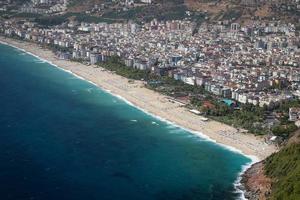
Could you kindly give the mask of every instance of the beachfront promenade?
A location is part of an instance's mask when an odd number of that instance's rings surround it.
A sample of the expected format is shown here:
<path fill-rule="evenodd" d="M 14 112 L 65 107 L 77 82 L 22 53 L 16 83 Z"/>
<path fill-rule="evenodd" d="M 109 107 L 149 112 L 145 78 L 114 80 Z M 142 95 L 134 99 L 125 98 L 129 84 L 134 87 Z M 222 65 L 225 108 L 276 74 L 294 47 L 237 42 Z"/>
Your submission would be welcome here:
<path fill-rule="evenodd" d="M 195 134 L 203 137 L 207 136 L 211 139 L 221 144 L 235 148 L 245 154 L 255 156 L 260 160 L 265 158 L 271 154 L 276 150 L 275 146 L 266 144 L 262 137 L 257 137 L 251 134 L 240 133 L 238 130 L 230 126 L 211 120 L 206 122 L 202 121 L 200 117 L 190 112 L 185 108 L 176 103 L 168 101 L 167 97 L 144 87 L 143 82 L 141 81 L 136 81 L 133 83 L 129 83 L 127 79 L 98 67 L 92 65 L 88 66 L 79 63 L 56 59 L 54 55 L 51 51 L 45 49 L 41 49 L 38 45 L 30 43 L 21 42 L 1 37 L 0 40 L 14 46 L 25 50 L 60 67 L 86 79 L 94 83 L 100 87 L 122 97 L 136 106 L 152 114 L 160 117 L 190 130 Z"/>

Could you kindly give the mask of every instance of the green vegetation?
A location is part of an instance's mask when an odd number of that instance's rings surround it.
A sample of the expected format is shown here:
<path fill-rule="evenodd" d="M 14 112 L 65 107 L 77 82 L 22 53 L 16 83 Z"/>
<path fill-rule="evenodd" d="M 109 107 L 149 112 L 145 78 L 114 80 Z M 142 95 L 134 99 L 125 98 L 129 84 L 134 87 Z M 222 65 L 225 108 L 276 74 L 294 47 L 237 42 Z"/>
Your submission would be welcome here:
<path fill-rule="evenodd" d="M 167 95 L 171 96 L 175 96 L 179 94 L 182 94 L 186 95 L 190 93 L 196 94 L 204 92 L 203 88 L 198 87 L 189 85 L 182 82 L 166 76 L 162 77 L 156 75 L 151 73 L 149 70 L 145 70 L 133 69 L 135 68 L 125 66 L 125 65 L 119 57 L 116 56 L 112 56 L 108 61 L 103 63 L 99 63 L 98 65 L 108 70 L 113 71 L 117 74 L 125 77 L 130 79 L 139 80 L 143 80 L 148 82 L 147 86 L 148 88 Z"/>
<path fill-rule="evenodd" d="M 84 59 L 80 58 L 71 58 L 70 61 L 75 62 L 83 63 L 86 61 Z"/>
<path fill-rule="evenodd" d="M 50 44 L 46 46 L 52 50 L 52 51 L 57 52 L 57 51 L 64 52 L 70 52 L 70 48 L 64 47 L 59 46 L 59 45 Z"/>
<path fill-rule="evenodd" d="M 282 103 L 276 108 L 275 109 L 276 112 L 283 112 L 288 113 L 290 107 L 300 107 L 300 100 L 298 99 L 293 99 L 295 100 L 287 101 Z"/>
<path fill-rule="evenodd" d="M 218 121 L 237 127 L 241 127 L 246 129 L 253 133 L 261 135 L 269 132 L 268 127 L 264 127 L 264 121 L 266 118 L 266 113 L 271 112 L 279 113 L 283 116 L 278 120 L 280 120 L 279 124 L 274 127 L 270 130 L 274 135 L 279 136 L 285 139 L 287 139 L 290 135 L 292 133 L 298 129 L 296 125 L 292 122 L 288 121 L 288 113 L 290 107 L 300 107 L 300 101 L 297 99 L 285 102 L 284 102 L 277 106 L 269 107 L 270 108 L 265 107 L 261 108 L 261 107 L 248 104 L 241 104 L 240 109 L 236 110 L 229 107 L 224 106 L 224 104 L 218 101 L 211 101 L 215 107 L 214 109 L 204 109 L 208 116 Z"/>
<path fill-rule="evenodd" d="M 241 104 L 237 107 L 233 106 L 227 106 L 222 100 L 224 99 L 212 95 L 206 92 L 203 92 L 205 98 L 199 98 L 195 97 L 191 99 L 191 105 L 195 107 L 199 110 L 203 112 L 206 116 L 217 121 L 233 126 L 237 128 L 242 128 L 246 129 L 252 133 L 259 135 L 262 135 L 268 133 L 268 128 L 264 126 L 265 114 L 267 111 L 266 107 L 262 108 L 258 106 L 255 106 L 251 104 Z"/>
<path fill-rule="evenodd" d="M 62 23 L 67 21 L 67 19 L 63 16 L 49 16 L 45 17 L 39 17 L 35 19 L 35 23 L 36 22 L 41 25 L 44 26 L 49 26 L 58 25 L 62 24 Z"/>
<path fill-rule="evenodd" d="M 137 21 L 137 22 L 150 21 L 155 18 L 159 20 L 167 20 L 180 19 L 184 19 L 186 16 L 185 11 L 186 13 L 187 9 L 186 6 L 182 4 L 182 5 L 175 4 L 173 5 L 166 5 L 162 6 L 158 5 L 145 6 L 137 7 L 130 9 L 126 11 L 118 11 L 112 10 L 104 14 L 103 17 L 108 19 L 129 20 L 131 19 Z"/>
<path fill-rule="evenodd" d="M 264 121 L 264 114 L 265 110 L 263 108 L 249 104 L 241 104 L 239 109 L 230 108 L 223 103 L 221 102 L 214 102 L 215 108 L 212 112 L 212 110 L 207 110 L 208 116 L 218 121 L 222 122 L 226 124 L 232 125 L 237 128 L 241 127 L 248 130 L 252 133 L 254 133 L 260 135 L 265 134 L 267 133 L 267 129 L 262 126 Z"/>
<path fill-rule="evenodd" d="M 105 22 L 110 23 L 119 22 L 123 22 L 129 20 L 133 20 L 139 23 L 150 21 L 155 18 L 159 20 L 169 20 L 189 18 L 192 19 L 198 23 L 201 23 L 204 19 L 204 15 L 201 13 L 192 13 L 191 16 L 186 15 L 187 8 L 183 0 L 173 0 L 175 1 L 165 0 L 157 1 L 157 3 L 149 5 L 143 5 L 135 7 L 125 10 L 116 3 L 112 3 L 111 1 L 79 0 L 72 0 L 68 6 L 70 11 L 62 15 L 44 15 L 28 13 L 22 13 L 0 12 L 0 15 L 7 18 L 14 17 L 30 18 L 37 22 L 43 26 L 49 26 L 58 25 L 66 21 L 71 17 L 80 22 L 96 23 Z M 85 11 L 93 7 L 97 2 L 106 4 L 106 8 L 101 16 L 94 14 L 94 15 L 85 13 Z M 77 9 L 72 8 L 82 7 L 82 12 L 76 12 Z"/>
<path fill-rule="evenodd" d="M 131 68 L 132 67 L 126 67 L 120 59 L 119 57 L 111 57 L 107 62 L 98 64 L 102 67 L 114 72 L 119 75 L 126 77 L 130 79 L 140 80 L 142 79 L 148 82 L 147 86 L 148 88 L 172 97 L 189 96 L 193 96 L 190 101 L 190 106 L 198 109 L 205 113 L 207 117 L 211 118 L 236 127 L 241 127 L 246 129 L 253 133 L 258 134 L 264 134 L 268 131 L 261 125 L 264 120 L 264 116 L 265 108 L 261 108 L 250 104 L 241 105 L 239 110 L 229 107 L 222 102 L 217 98 L 208 93 L 201 87 L 189 85 L 182 82 L 166 76 L 161 77 L 150 73 L 149 71 L 145 71 Z M 203 106 L 208 100 L 212 106 L 210 108 Z"/>
<path fill-rule="evenodd" d="M 96 23 L 104 22 L 111 23 L 118 22 L 118 20 L 105 18 L 103 17 L 99 17 L 90 15 L 83 13 L 76 13 L 70 12 L 65 14 L 57 16 L 53 16 L 53 18 L 65 19 L 65 21 L 72 17 L 77 21 L 79 22 Z"/>
<path fill-rule="evenodd" d="M 104 14 L 103 17 L 107 18 L 120 19 L 133 19 L 131 18 L 137 17 L 142 13 L 143 13 L 144 8 L 142 7 L 135 7 L 137 8 L 133 8 L 127 11 L 115 11 L 113 10 Z"/>
<path fill-rule="evenodd" d="M 292 107 L 300 107 L 300 100 L 298 99 L 293 99 L 295 100 L 287 101 L 282 103 L 278 106 L 274 108 L 274 112 L 280 113 L 283 115 L 280 120 L 280 124 L 279 124 L 271 129 L 274 135 L 280 136 L 286 139 L 290 137 L 290 134 L 297 130 L 299 128 L 293 123 L 295 122 L 290 122 L 288 119 L 289 108 Z"/>
<path fill-rule="evenodd" d="M 138 6 L 124 10 L 124 6 L 120 5 L 118 2 L 94 0 L 73 0 L 68 6 L 70 11 L 72 12 L 72 10 L 76 12 L 80 7 L 83 11 L 91 9 L 95 4 L 105 4 L 105 9 L 100 17 L 87 14 L 84 14 L 84 12 L 78 13 L 72 13 L 73 16 L 76 16 L 77 20 L 81 21 L 90 22 L 97 22 L 108 21 L 108 23 L 111 21 L 118 21 L 133 20 L 137 22 L 142 22 L 149 21 L 155 18 L 159 20 L 165 20 L 182 19 L 187 17 L 185 12 L 188 10 L 183 0 L 159 0 L 155 1 L 155 3 L 150 5 L 146 4 L 141 4 Z M 202 16 L 198 15 L 194 17 L 199 21 L 198 18 L 203 18 Z"/>
<path fill-rule="evenodd" d="M 0 11 L 0 17 L 7 19 L 8 19 L 11 14 L 11 12 L 7 11 Z"/>
<path fill-rule="evenodd" d="M 106 18 L 104 17 L 99 17 L 90 15 L 83 13 L 68 13 L 64 15 L 62 15 L 66 18 L 70 17 L 72 16 L 76 18 L 74 19 L 80 22 L 95 23 L 105 22 L 110 23 L 112 23 L 117 22 L 118 20 Z"/>
<path fill-rule="evenodd" d="M 272 133 L 277 136 L 280 136 L 284 138 L 288 138 L 290 134 L 297 130 L 299 128 L 292 122 L 287 123 L 289 124 L 281 124 L 276 126 L 272 129 Z"/>
<path fill-rule="evenodd" d="M 272 190 L 270 200 L 293 200 L 300 199 L 300 144 L 291 144 L 286 147 L 277 153 L 274 154 L 265 160 L 265 172 L 267 176 L 271 177 L 274 181 L 272 185 Z"/>
<path fill-rule="evenodd" d="M 167 76 L 158 76 L 153 74 L 149 71 L 140 70 L 125 66 L 122 60 L 118 57 L 111 57 L 106 63 L 99 63 L 100 66 L 105 68 L 127 78 L 137 80 L 144 80 L 148 82 L 146 87 L 166 95 L 174 97 L 188 96 L 190 101 L 189 108 L 195 108 L 203 112 L 206 116 L 210 118 L 238 128 L 242 128 L 246 129 L 250 132 L 258 135 L 262 135 L 272 131 L 274 134 L 283 138 L 288 138 L 292 132 L 298 129 L 293 122 L 288 121 L 288 109 L 291 107 L 300 107 L 300 100 L 294 100 L 285 102 L 275 107 L 271 108 L 255 106 L 251 104 L 240 104 L 238 108 L 231 107 L 222 102 L 222 98 L 217 97 L 205 91 L 203 87 L 189 85 L 181 81 L 179 81 Z M 265 124 L 266 115 L 272 112 L 277 112 L 283 115 L 280 119 L 280 123 L 271 129 Z"/>
<path fill-rule="evenodd" d="M 296 31 L 300 31 L 300 23 L 299 23 L 297 24 L 296 25 Z"/>
<path fill-rule="evenodd" d="M 15 18 L 13 17 L 18 18 L 30 18 L 28 19 L 36 18 L 42 16 L 41 14 L 33 13 L 21 13 L 14 11 L 0 11 L 0 16 L 6 19 Z"/>
<path fill-rule="evenodd" d="M 68 4 L 68 8 L 71 8 L 78 5 L 82 3 L 82 0 L 74 0 L 70 1 L 70 3 Z"/>
<path fill-rule="evenodd" d="M 151 75 L 149 71 L 144 71 L 140 70 L 125 66 L 119 57 L 113 56 L 108 61 L 103 63 L 99 63 L 98 65 L 110 71 L 114 71 L 117 74 L 121 76 L 123 76 L 130 79 L 139 80 L 143 79 L 144 80 L 149 80 L 151 77 Z"/>
<path fill-rule="evenodd" d="M 43 16 L 41 14 L 33 13 L 15 13 L 17 14 L 13 14 L 12 17 L 27 18 L 37 18 Z"/>
<path fill-rule="evenodd" d="M 181 81 L 179 81 L 167 76 L 162 76 L 164 77 L 157 77 L 155 81 L 157 81 L 157 83 L 149 83 L 147 87 L 150 89 L 151 89 L 169 96 L 177 97 L 182 96 L 193 95 L 202 94 L 204 93 L 204 89 L 201 87 L 200 87 L 189 85 Z"/>

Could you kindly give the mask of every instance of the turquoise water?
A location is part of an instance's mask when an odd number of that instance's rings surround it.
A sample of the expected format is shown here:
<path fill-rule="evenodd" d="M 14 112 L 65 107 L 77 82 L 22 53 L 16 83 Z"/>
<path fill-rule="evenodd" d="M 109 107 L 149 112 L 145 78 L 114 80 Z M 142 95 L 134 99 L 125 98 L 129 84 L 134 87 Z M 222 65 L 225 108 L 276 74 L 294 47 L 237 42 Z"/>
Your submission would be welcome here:
<path fill-rule="evenodd" d="M 192 134 L 182 129 L 148 115 L 118 98 L 111 95 L 93 85 L 19 50 L 4 45 L 0 45 L 0 144 L 0 199 L 9 200 L 37 199 L 48 200 L 58 199 L 67 200 L 81 200 L 85 199 L 98 200 L 159 200 L 170 199 L 174 200 L 201 199 L 205 200 L 236 199 L 239 195 L 235 190 L 233 184 L 242 168 L 250 159 Z"/>

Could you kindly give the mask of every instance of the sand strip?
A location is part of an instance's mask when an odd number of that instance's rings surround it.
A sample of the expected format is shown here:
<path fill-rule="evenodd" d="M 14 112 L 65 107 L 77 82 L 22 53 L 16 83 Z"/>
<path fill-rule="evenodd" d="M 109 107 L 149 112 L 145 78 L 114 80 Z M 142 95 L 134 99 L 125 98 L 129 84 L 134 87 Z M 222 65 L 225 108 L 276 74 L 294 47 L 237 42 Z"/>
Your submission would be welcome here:
<path fill-rule="evenodd" d="M 0 41 L 24 50 L 39 57 L 48 61 L 52 64 L 69 71 L 87 80 L 92 82 L 101 88 L 106 90 L 125 99 L 131 103 L 149 113 L 176 124 L 189 130 L 195 134 L 205 138 L 205 136 L 216 142 L 227 146 L 246 155 L 257 157 L 257 161 L 265 158 L 276 151 L 276 147 L 265 143 L 262 137 L 257 137 L 251 134 L 246 134 L 238 132 L 235 128 L 212 120 L 205 122 L 201 121 L 200 117 L 190 112 L 185 108 L 180 106 L 179 104 L 168 101 L 167 97 L 144 87 L 143 83 L 140 81 L 136 81 L 133 83 L 128 83 L 128 79 L 125 78 L 108 71 L 92 66 L 88 66 L 75 62 L 56 59 L 54 53 L 49 50 L 41 48 L 36 44 L 24 42 L 2 37 L 0 35 Z"/>

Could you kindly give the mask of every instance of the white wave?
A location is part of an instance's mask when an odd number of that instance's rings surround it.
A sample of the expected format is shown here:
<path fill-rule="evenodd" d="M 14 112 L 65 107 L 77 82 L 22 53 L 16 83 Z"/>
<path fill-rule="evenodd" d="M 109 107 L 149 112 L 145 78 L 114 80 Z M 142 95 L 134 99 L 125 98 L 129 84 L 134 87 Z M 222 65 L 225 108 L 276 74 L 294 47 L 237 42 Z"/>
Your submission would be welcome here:
<path fill-rule="evenodd" d="M 8 43 L 1 41 L 0 42 L 2 44 L 7 45 L 15 48 L 25 53 L 26 54 L 28 54 L 36 58 L 38 58 L 38 61 L 45 63 L 47 63 L 59 69 L 69 73 L 78 78 L 82 80 L 84 80 L 98 87 L 99 86 L 95 83 L 89 80 L 87 80 L 81 76 L 79 76 L 79 75 L 75 73 L 70 70 L 68 70 L 58 66 L 52 62 L 34 54 L 28 51 L 27 51 L 24 49 Z"/>
<path fill-rule="evenodd" d="M 252 161 L 253 157 L 254 156 L 247 155 L 245 154 L 241 151 L 236 148 L 226 145 L 219 143 L 212 139 L 208 136 L 198 131 L 195 131 L 181 126 L 177 124 L 176 123 L 151 113 L 144 109 L 134 104 L 123 97 L 117 94 L 114 94 L 111 90 L 100 88 L 102 89 L 108 93 L 122 100 L 128 104 L 142 111 L 147 114 L 175 127 L 178 127 L 182 129 L 195 134 L 200 137 L 207 140 L 218 144 L 218 145 L 223 147 L 229 150 L 243 155 L 251 159 Z M 71 74 L 96 86 L 100 87 L 95 83 L 82 77 L 71 71 L 58 66 L 50 61 L 44 59 L 23 49 L 7 43 L 2 41 L 0 41 L 0 43 L 10 46 L 11 46 L 24 52 L 31 55 L 56 67 L 61 70 L 65 71 Z"/>
<path fill-rule="evenodd" d="M 69 77 L 68 79 L 72 80 L 75 79 L 79 79 L 77 77 L 73 76 Z"/>
<path fill-rule="evenodd" d="M 85 79 L 86 81 L 95 86 L 99 87 L 97 84 L 91 81 Z"/>
<path fill-rule="evenodd" d="M 174 125 L 169 124 L 165 127 L 170 130 L 177 129 L 177 127 L 172 126 Z"/>
<path fill-rule="evenodd" d="M 0 42 L 2 44 L 7 45 L 17 49 L 20 50 L 20 51 L 26 53 L 23 55 L 28 54 L 36 58 L 38 58 L 38 60 L 34 60 L 34 61 L 39 62 L 47 63 L 59 68 L 58 66 L 54 64 L 50 61 L 40 57 L 28 51 L 27 51 L 24 49 L 8 43 L 1 41 Z"/>
<path fill-rule="evenodd" d="M 255 156 L 246 154 L 240 150 L 234 147 L 220 143 L 215 140 L 212 139 L 208 136 L 198 131 L 195 131 L 179 125 L 174 122 L 171 121 L 154 114 L 149 112 L 146 110 L 134 104 L 123 97 L 119 95 L 115 94 L 109 90 L 105 89 L 105 91 L 118 98 L 122 100 L 129 105 L 134 107 L 151 116 L 160 120 L 161 121 L 166 123 L 172 127 L 167 126 L 170 128 L 173 127 L 178 128 L 182 130 L 187 131 L 194 134 L 200 138 L 204 140 L 209 141 L 218 145 L 219 146 L 232 152 L 240 154 L 250 159 L 252 163 L 245 164 L 247 165 L 242 166 L 242 169 L 238 176 L 238 177 L 234 183 L 234 187 L 236 191 L 236 193 L 240 195 L 239 196 L 238 198 L 242 200 L 246 200 L 244 193 L 241 189 L 237 186 L 242 184 L 240 183 L 242 174 L 253 164 L 259 161 L 259 159 Z"/>
<path fill-rule="evenodd" d="M 184 133 L 183 132 L 183 130 L 179 128 L 177 128 L 169 130 L 169 133 L 174 134 Z"/>
<path fill-rule="evenodd" d="M 133 122 L 137 122 L 137 120 L 133 119 L 129 121 Z"/>
<path fill-rule="evenodd" d="M 12 45 L 0 40 L 0 44 L 8 45 L 9 46 L 14 46 Z M 16 46 L 15 48 L 17 48 Z"/>
<path fill-rule="evenodd" d="M 152 120 L 151 124 L 156 125 L 158 126 L 159 124 L 157 122 L 153 121 Z"/>
<path fill-rule="evenodd" d="M 44 61 L 37 60 L 35 61 L 33 62 L 35 63 L 47 63 Z"/>
<path fill-rule="evenodd" d="M 234 184 L 236 191 L 241 194 L 240 195 L 239 199 L 245 199 L 244 194 L 244 192 L 237 188 L 237 184 L 238 186 L 240 184 L 241 176 L 252 164 L 257 162 L 259 160 L 258 158 L 254 156 L 248 155 L 239 150 L 238 149 L 231 146 L 219 143 L 212 139 L 208 136 L 200 132 L 189 129 L 181 126 L 171 121 L 154 114 L 149 112 L 146 110 L 134 104 L 123 97 L 119 95 L 115 94 L 110 90 L 109 90 L 102 88 L 101 89 L 122 100 L 129 105 L 132 106 L 157 119 L 175 127 L 178 127 L 189 132 L 193 133 L 198 136 L 208 141 L 215 143 L 224 148 L 233 152 L 238 153 L 245 156 L 249 158 L 253 161 L 252 162 L 243 166 L 243 168 Z M 18 49 L 23 51 L 35 57 L 45 61 L 53 66 L 70 73 L 75 76 L 92 84 L 99 87 L 97 84 L 85 79 L 69 70 L 64 69 L 60 67 L 49 61 L 43 59 L 38 56 L 31 53 L 23 49 L 7 43 L 5 42 L 0 41 L 0 43 L 11 46 Z"/>
<path fill-rule="evenodd" d="M 74 76 L 79 79 L 84 80 L 86 80 L 84 78 L 80 76 L 75 73 L 74 73 L 70 70 L 63 70 L 65 71 L 72 74 Z"/>
<path fill-rule="evenodd" d="M 192 134 L 189 134 L 185 137 L 190 138 L 201 138 L 197 136 Z"/>
<path fill-rule="evenodd" d="M 87 92 L 91 93 L 94 88 L 88 88 L 84 90 L 88 91 Z"/>
<path fill-rule="evenodd" d="M 241 182 L 242 178 L 242 175 L 254 164 L 258 162 L 259 162 L 259 160 L 258 158 L 254 156 L 249 156 L 248 154 L 248 156 L 251 160 L 252 161 L 242 166 L 242 170 L 239 173 L 237 178 L 233 184 L 237 194 L 239 195 L 238 199 L 241 200 L 247 200 L 247 198 L 245 196 L 245 191 L 241 188 L 243 188 L 243 186 Z"/>
<path fill-rule="evenodd" d="M 113 95 L 114 96 L 121 100 L 125 102 L 129 105 L 135 107 L 135 105 L 123 97 L 119 95 L 113 93 L 109 90 L 107 90 L 105 89 L 106 92 Z"/>
<path fill-rule="evenodd" d="M 119 95 L 115 94 L 110 90 L 104 89 L 106 92 L 122 100 L 129 105 L 130 105 L 136 108 L 153 117 L 174 127 L 177 127 L 181 129 L 194 134 L 208 141 L 215 143 L 220 146 L 232 152 L 234 152 L 242 155 L 251 159 L 251 161 L 254 157 L 255 156 L 245 154 L 240 150 L 234 147 L 220 143 L 219 143 L 215 140 L 211 139 L 210 137 L 198 131 L 195 131 L 179 125 L 174 122 L 171 121 L 154 114 L 134 104 L 123 97 Z"/>

